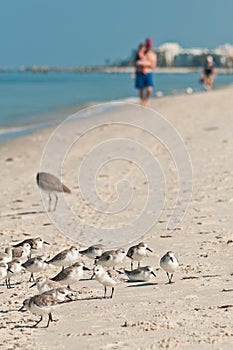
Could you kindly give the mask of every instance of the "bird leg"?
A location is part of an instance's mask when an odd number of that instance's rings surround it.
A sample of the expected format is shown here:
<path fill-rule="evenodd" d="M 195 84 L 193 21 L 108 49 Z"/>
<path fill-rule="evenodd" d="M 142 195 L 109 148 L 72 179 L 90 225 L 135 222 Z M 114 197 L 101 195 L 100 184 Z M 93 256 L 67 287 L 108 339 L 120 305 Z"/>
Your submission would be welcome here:
<path fill-rule="evenodd" d="M 169 281 L 169 283 L 172 283 L 173 273 L 171 273 Z"/>
<path fill-rule="evenodd" d="M 32 272 L 30 276 L 29 282 L 35 282 L 35 280 Z"/>
<path fill-rule="evenodd" d="M 131 272 L 133 269 L 133 260 L 131 260 Z"/>
<path fill-rule="evenodd" d="M 50 213 L 51 209 L 51 194 L 50 193 L 48 194 L 49 198 L 49 206 L 48 210 Z"/>
<path fill-rule="evenodd" d="M 113 296 L 114 291 L 114 287 L 112 287 L 112 290 L 110 298 L 114 297 Z"/>
<path fill-rule="evenodd" d="M 104 290 L 104 298 L 106 298 L 107 287 L 105 285 Z"/>
<path fill-rule="evenodd" d="M 53 320 L 51 312 L 48 314 L 49 318 L 48 316 L 48 320 L 47 324 L 45 328 L 49 327 L 50 321 L 52 322 Z"/>
<path fill-rule="evenodd" d="M 54 211 L 56 211 L 57 204 L 58 200 L 58 196 L 55 192 L 55 202 Z"/>
<path fill-rule="evenodd" d="M 140 268 L 140 261 L 138 261 L 138 268 Z"/>
<path fill-rule="evenodd" d="M 34 328 L 43 320 L 43 316 L 41 316 L 39 320 L 31 327 Z"/>

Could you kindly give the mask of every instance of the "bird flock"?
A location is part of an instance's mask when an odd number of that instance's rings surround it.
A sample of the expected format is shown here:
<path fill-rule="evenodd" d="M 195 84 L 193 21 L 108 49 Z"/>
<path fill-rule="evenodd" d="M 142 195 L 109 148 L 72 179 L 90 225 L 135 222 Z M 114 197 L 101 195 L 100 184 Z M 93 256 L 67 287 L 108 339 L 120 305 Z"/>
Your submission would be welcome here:
<path fill-rule="evenodd" d="M 86 272 L 88 271 L 90 282 L 94 279 L 104 286 L 104 293 L 103 298 L 107 298 L 107 288 L 111 288 L 111 292 L 108 298 L 112 298 L 117 284 L 129 281 L 134 282 L 148 282 L 151 278 L 156 277 L 153 267 L 149 266 L 141 266 L 141 261 L 149 255 L 152 251 L 144 241 L 132 246 L 127 249 L 123 248 L 109 250 L 101 244 L 93 245 L 82 251 L 79 245 L 75 245 L 63 250 L 52 257 L 46 256 L 44 246 L 50 244 L 39 237 L 24 240 L 16 244 L 6 247 L 4 252 L 0 252 L 0 282 L 4 283 L 8 289 L 13 287 L 11 280 L 18 278 L 22 272 L 31 274 L 28 281 L 32 283 L 29 288 L 37 287 L 39 293 L 22 301 L 22 306 L 18 311 L 28 311 L 35 315 L 40 316 L 39 320 L 31 327 L 35 327 L 42 321 L 44 316 L 48 316 L 47 326 L 54 321 L 52 313 L 58 306 L 70 301 L 74 301 L 73 297 L 75 292 L 72 285 L 83 279 Z M 51 210 L 51 194 L 55 194 L 55 202 L 53 210 L 56 210 L 58 199 L 57 194 L 61 192 L 71 193 L 70 189 L 66 186 L 57 178 L 51 174 L 43 172 L 37 174 L 36 179 L 39 188 L 46 192 L 49 197 L 49 206 L 48 210 Z M 168 284 L 172 283 L 173 276 L 179 265 L 178 261 L 173 252 L 169 251 L 160 259 L 160 267 L 166 272 L 168 279 Z M 51 265 L 60 269 L 55 276 L 48 275 L 44 270 L 48 271 Z M 128 270 L 121 267 L 123 262 L 128 259 L 131 268 Z M 93 261 L 90 269 L 84 261 L 86 258 Z M 43 253 L 37 256 L 38 252 Z M 41 276 L 34 276 L 39 273 Z"/>

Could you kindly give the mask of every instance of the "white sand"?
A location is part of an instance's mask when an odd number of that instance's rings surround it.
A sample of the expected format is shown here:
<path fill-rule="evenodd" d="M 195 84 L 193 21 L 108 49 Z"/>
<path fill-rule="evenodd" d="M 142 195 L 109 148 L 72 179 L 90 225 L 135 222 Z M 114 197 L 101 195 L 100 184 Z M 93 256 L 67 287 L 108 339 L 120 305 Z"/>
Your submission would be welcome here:
<path fill-rule="evenodd" d="M 64 181 L 72 189 L 73 194 L 65 197 L 73 212 L 84 221 L 97 227 L 97 231 L 103 227 L 112 228 L 129 221 L 140 212 L 141 206 L 147 197 L 146 180 L 139 168 L 127 160 L 118 160 L 107 164 L 97 176 L 97 186 L 101 196 L 110 203 L 118 198 L 114 185 L 124 177 L 134 186 L 134 197 L 129 207 L 115 215 L 102 214 L 97 212 L 82 200 L 77 181 L 77 169 L 90 147 L 102 143 L 107 134 L 112 140 L 118 137 L 130 138 L 144 144 L 158 160 L 166 178 L 166 197 L 164 209 L 159 219 L 143 239 L 154 251 L 142 264 L 155 267 L 157 278 L 150 284 L 122 284 L 117 286 L 114 298 L 105 300 L 95 298 L 103 296 L 103 288 L 95 281 L 81 281 L 74 285 L 79 300 L 61 306 L 53 315 L 60 320 L 44 330 L 45 319 L 36 330 L 29 327 L 39 318 L 28 313 L 16 312 L 25 298 L 36 293 L 36 289 L 29 289 L 29 274 L 25 273 L 12 280 L 22 282 L 8 291 L 5 286 L 0 286 L 1 313 L 0 326 L 0 345 L 4 349 L 154 349 L 231 349 L 233 340 L 233 291 L 225 292 L 221 290 L 233 289 L 232 243 L 233 175 L 232 148 L 233 112 L 233 87 L 206 93 L 200 93 L 189 96 L 172 96 L 153 100 L 150 105 L 170 121 L 182 137 L 190 155 L 193 169 L 193 189 L 192 200 L 183 220 L 173 232 L 167 234 L 166 226 L 179 190 L 175 166 L 165 148 L 153 136 L 147 135 L 141 130 L 110 124 L 109 121 L 115 119 L 114 113 L 76 122 L 77 135 L 97 121 L 105 122 L 110 125 L 95 129 L 91 134 L 83 136 L 67 156 L 63 169 Z M 1 251 L 11 243 L 30 237 L 41 236 L 52 244 L 45 248 L 45 253 L 50 256 L 75 242 L 61 234 L 44 211 L 39 191 L 35 182 L 35 175 L 40 167 L 43 149 L 51 133 L 51 129 L 46 129 L 26 137 L 7 142 L 0 146 L 0 156 L 2 184 L 1 191 Z M 173 250 L 179 259 L 180 267 L 174 278 L 174 283 L 168 286 L 166 275 L 159 267 L 159 259 L 168 250 Z M 63 207 L 64 203 L 60 200 L 55 218 L 65 229 L 68 218 Z M 80 233 L 81 225 L 77 229 L 79 243 L 88 243 L 88 239 L 92 240 L 91 229 Z M 117 188 L 124 201 L 128 199 L 128 187 Z M 47 267 L 46 276 L 53 276 L 58 270 L 54 267 Z M 121 108 L 120 121 L 127 112 L 127 108 Z M 144 108 L 139 108 L 138 116 L 145 117 Z M 125 267 L 129 268 L 131 262 L 126 258 Z M 109 237 L 117 247 L 117 238 Z M 133 155 L 137 144 L 130 146 Z M 89 168 L 95 167 L 95 157 Z M 91 180 L 91 174 L 87 173 L 87 181 Z M 64 140 L 61 134 L 59 148 Z M 56 159 L 60 148 L 53 154 Z M 154 188 L 155 193 L 159 194 L 159 188 Z M 90 261 L 83 259 L 90 268 Z"/>

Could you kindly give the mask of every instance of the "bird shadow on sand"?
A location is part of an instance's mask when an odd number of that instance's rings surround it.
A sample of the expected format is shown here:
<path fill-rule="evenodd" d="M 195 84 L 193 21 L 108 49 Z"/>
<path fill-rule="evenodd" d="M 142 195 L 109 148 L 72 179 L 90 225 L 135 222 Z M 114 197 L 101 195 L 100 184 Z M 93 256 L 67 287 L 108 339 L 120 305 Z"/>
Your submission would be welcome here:
<path fill-rule="evenodd" d="M 153 286 L 158 285 L 158 283 L 154 282 L 141 282 L 131 281 L 126 282 L 132 285 L 128 285 L 127 288 L 138 287 Z M 136 283 L 138 284 L 135 284 Z"/>
<path fill-rule="evenodd" d="M 12 218 L 18 216 L 33 215 L 39 214 L 43 214 L 47 212 L 48 211 L 43 210 L 39 210 L 37 211 L 33 211 L 21 212 L 8 214 L 2 215 L 0 217 L 10 217 Z"/>

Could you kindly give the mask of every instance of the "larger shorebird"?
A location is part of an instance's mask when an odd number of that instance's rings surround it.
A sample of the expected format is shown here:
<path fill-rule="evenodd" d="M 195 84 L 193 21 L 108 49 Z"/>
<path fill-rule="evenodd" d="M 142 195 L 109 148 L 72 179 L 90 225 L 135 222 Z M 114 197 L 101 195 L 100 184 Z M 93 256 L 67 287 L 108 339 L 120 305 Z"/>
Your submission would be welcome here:
<path fill-rule="evenodd" d="M 51 211 L 51 203 L 52 199 L 51 195 L 54 194 L 55 198 L 55 204 L 53 210 L 54 211 L 56 210 L 58 199 L 58 193 L 62 193 L 62 192 L 71 194 L 71 190 L 65 185 L 55 176 L 49 173 L 45 172 L 38 172 L 36 176 L 37 185 L 38 185 L 40 189 L 47 193 L 49 197 L 49 206 L 48 211 Z"/>

